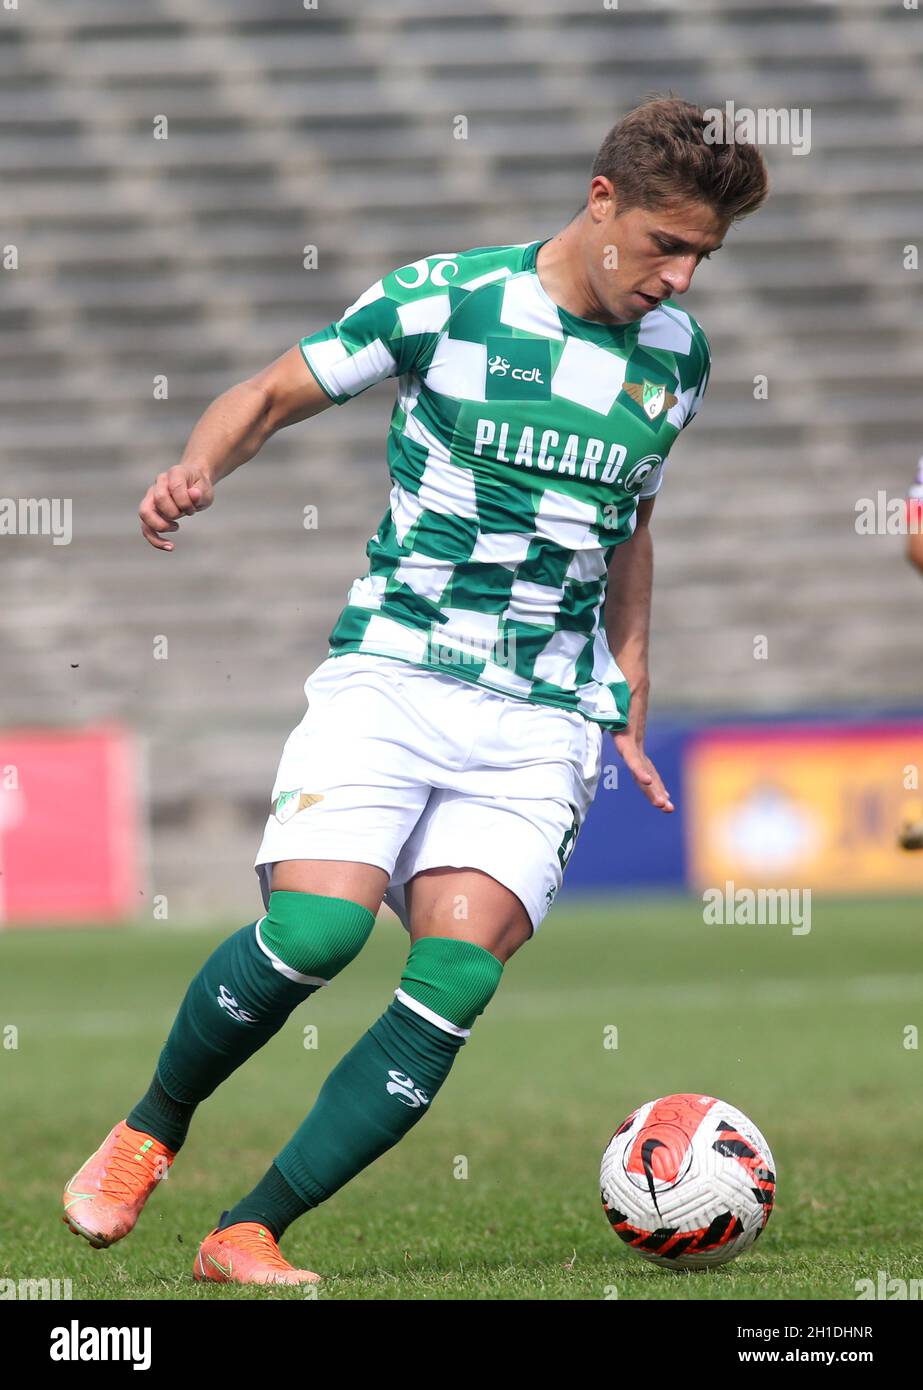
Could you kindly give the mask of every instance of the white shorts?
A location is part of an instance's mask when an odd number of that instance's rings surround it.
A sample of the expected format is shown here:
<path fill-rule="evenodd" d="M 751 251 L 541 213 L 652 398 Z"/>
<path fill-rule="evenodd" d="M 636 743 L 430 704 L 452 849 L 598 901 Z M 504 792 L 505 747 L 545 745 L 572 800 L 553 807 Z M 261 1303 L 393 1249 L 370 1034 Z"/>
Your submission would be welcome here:
<path fill-rule="evenodd" d="M 273 862 L 297 859 L 345 860 L 377 865 L 391 876 L 385 900 L 408 926 L 403 886 L 420 871 L 445 866 L 477 868 L 501 882 L 521 900 L 536 930 L 561 885 L 564 867 L 595 791 L 601 764 L 602 729 L 578 713 L 532 704 L 447 675 L 385 657 L 352 653 L 326 659 L 304 683 L 308 709 L 285 743 L 271 798 L 272 808 L 255 863 L 264 903 L 268 907 Z"/>

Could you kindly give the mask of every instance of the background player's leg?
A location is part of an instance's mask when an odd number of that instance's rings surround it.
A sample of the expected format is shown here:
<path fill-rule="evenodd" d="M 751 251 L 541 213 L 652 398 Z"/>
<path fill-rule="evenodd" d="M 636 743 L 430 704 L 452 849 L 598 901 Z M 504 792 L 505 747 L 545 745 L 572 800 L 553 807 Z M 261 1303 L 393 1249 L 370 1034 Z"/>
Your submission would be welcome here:
<path fill-rule="evenodd" d="M 498 986 L 504 963 L 531 934 L 531 923 L 519 899 L 495 880 L 477 870 L 446 868 L 425 871 L 408 885 L 412 947 L 394 1002 L 328 1076 L 312 1110 L 256 1188 L 224 1217 L 222 1228 L 253 1221 L 269 1229 L 277 1240 L 295 1217 L 318 1205 L 398 1141 L 426 1113 L 478 1015 L 483 1011 Z M 457 908 L 463 899 L 467 916 L 459 921 Z"/>
<path fill-rule="evenodd" d="M 389 876 L 373 865 L 335 861 L 289 861 L 274 866 L 268 914 L 232 935 L 215 950 L 191 982 L 158 1062 L 150 1088 L 127 1117 L 129 1128 L 150 1134 L 175 1152 L 184 1141 L 195 1106 L 277 1033 L 295 1007 L 343 969 L 356 956 L 368 937 Z"/>

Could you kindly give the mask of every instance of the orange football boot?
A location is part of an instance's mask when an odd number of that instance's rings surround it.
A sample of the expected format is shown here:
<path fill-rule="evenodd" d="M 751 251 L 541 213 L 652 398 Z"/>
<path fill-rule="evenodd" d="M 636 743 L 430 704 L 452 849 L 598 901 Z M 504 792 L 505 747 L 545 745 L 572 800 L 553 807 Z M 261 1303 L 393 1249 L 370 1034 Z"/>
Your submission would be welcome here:
<path fill-rule="evenodd" d="M 197 1281 L 230 1282 L 245 1284 L 285 1284 L 318 1283 L 321 1277 L 312 1271 L 296 1269 L 283 1257 L 276 1241 L 266 1228 L 255 1222 L 241 1222 L 210 1232 L 200 1247 L 194 1263 L 194 1276 Z"/>
<path fill-rule="evenodd" d="M 105 1248 L 121 1239 L 132 1230 L 145 1203 L 159 1181 L 166 1176 L 176 1154 L 150 1135 L 130 1128 L 122 1121 L 115 1125 L 103 1143 L 70 1180 L 64 1190 L 64 1220 L 72 1232 L 83 1236 L 96 1248 Z"/>

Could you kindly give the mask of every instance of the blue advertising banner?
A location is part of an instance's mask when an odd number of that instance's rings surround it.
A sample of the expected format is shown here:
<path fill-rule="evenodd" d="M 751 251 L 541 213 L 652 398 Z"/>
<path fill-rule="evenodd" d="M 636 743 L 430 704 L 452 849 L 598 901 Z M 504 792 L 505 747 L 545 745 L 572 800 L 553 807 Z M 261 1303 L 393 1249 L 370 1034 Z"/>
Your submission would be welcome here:
<path fill-rule="evenodd" d="M 573 891 L 606 891 L 657 887 L 682 889 L 687 879 L 683 823 L 685 800 L 683 781 L 683 751 L 690 732 L 689 723 L 659 722 L 649 728 L 645 748 L 664 780 L 677 808 L 672 814 L 655 810 L 647 801 L 617 754 L 611 735 L 604 734 L 603 769 L 595 801 L 582 828 L 567 869 L 562 893 Z"/>
<path fill-rule="evenodd" d="M 677 808 L 668 815 L 651 807 L 618 756 L 610 734 L 604 735 L 603 768 L 596 796 L 569 862 L 562 893 L 602 893 L 626 890 L 696 891 L 727 878 L 763 884 L 779 881 L 804 883 L 821 892 L 923 892 L 923 853 L 908 853 L 898 842 L 900 827 L 917 822 L 923 835 L 923 721 L 918 714 L 837 711 L 780 718 L 675 719 L 651 723 L 645 745 Z"/>

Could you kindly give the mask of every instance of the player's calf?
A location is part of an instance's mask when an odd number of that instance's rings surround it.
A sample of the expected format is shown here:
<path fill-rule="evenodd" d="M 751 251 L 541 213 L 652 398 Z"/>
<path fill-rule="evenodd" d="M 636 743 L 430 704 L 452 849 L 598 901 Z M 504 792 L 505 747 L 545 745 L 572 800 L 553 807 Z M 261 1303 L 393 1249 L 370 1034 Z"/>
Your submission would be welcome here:
<path fill-rule="evenodd" d="M 165 1176 L 186 1136 L 195 1106 L 280 1029 L 294 1007 L 340 972 L 359 953 L 374 925 L 374 914 L 368 908 L 346 900 L 291 892 L 272 893 L 266 917 L 234 934 L 217 948 L 190 985 L 146 1094 L 67 1184 L 64 1194 L 65 1223 L 100 1249 L 128 1235 L 158 1181 Z"/>
<path fill-rule="evenodd" d="M 326 1199 L 387 1150 L 395 1145 L 429 1110 L 473 1024 L 495 993 L 503 970 L 501 962 L 486 949 L 467 941 L 430 935 L 414 942 L 394 1002 L 330 1073 L 312 1110 L 254 1190 L 223 1217 L 218 1229 L 257 1223 L 278 1240 L 293 1220 Z"/>
<path fill-rule="evenodd" d="M 195 1107 L 278 1032 L 296 1006 L 338 974 L 362 950 L 374 923 L 374 913 L 360 904 L 343 899 L 295 892 L 272 892 L 266 916 L 237 932 L 219 946 L 191 983 L 162 1052 L 149 1090 L 128 1116 L 130 1125 L 149 1131 L 177 1152 L 184 1141 Z"/>

